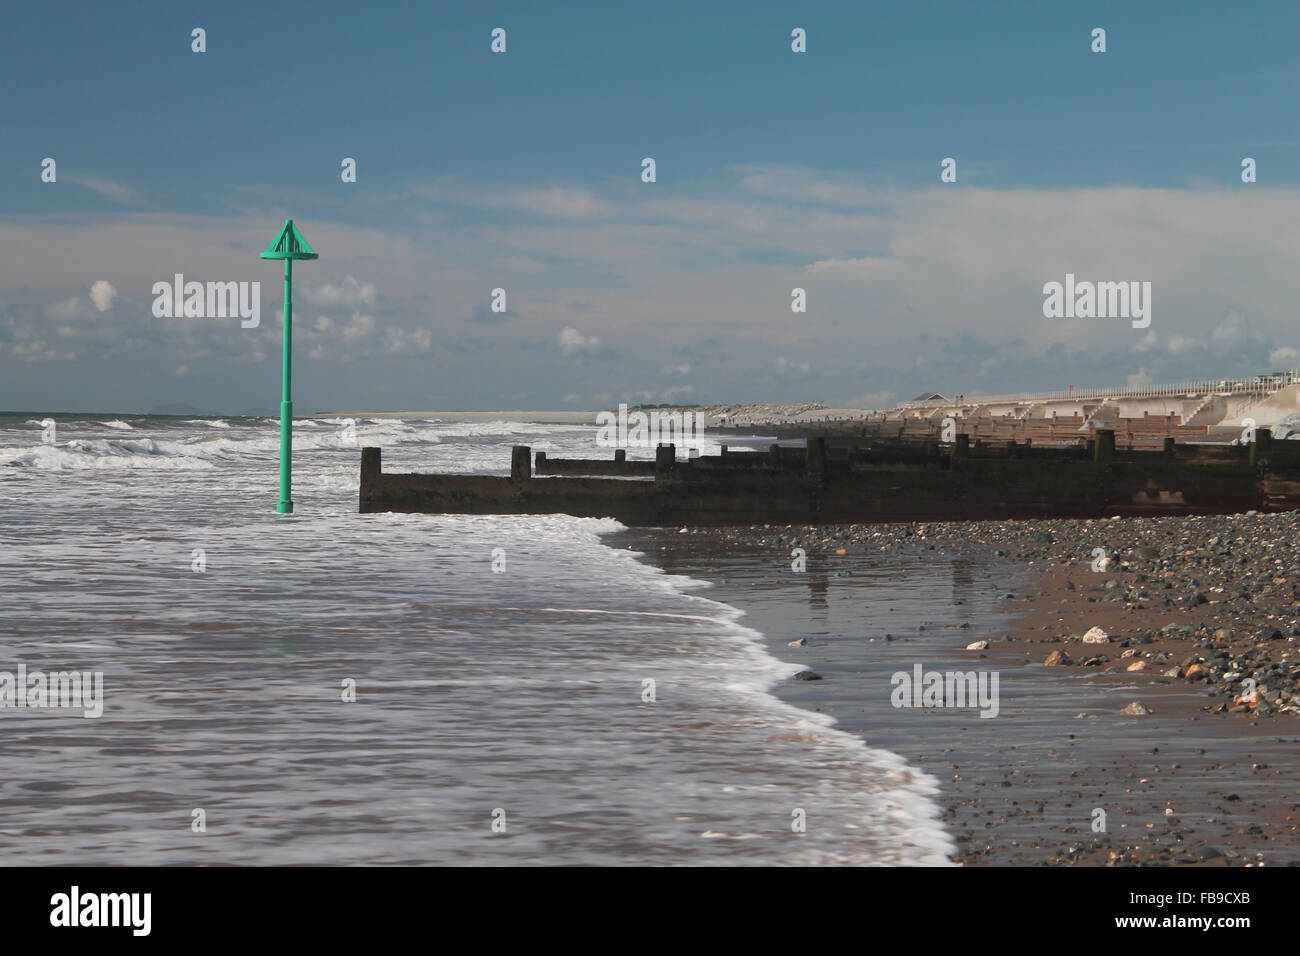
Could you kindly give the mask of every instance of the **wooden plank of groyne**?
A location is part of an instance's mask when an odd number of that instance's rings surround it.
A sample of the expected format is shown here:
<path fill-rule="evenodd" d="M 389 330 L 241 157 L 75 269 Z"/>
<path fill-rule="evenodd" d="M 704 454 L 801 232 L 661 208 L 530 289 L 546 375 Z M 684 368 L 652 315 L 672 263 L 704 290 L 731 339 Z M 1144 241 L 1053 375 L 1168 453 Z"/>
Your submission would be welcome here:
<path fill-rule="evenodd" d="M 900 521 L 1232 513 L 1266 507 L 1273 509 L 1300 507 L 1300 447 L 1258 453 L 1266 440 L 1247 447 L 1168 446 L 1148 451 L 1116 450 L 1113 430 L 1099 429 L 1089 449 L 973 443 L 964 435 L 945 450 L 936 444 L 877 444 L 846 449 L 843 457 L 829 455 L 826 440 L 810 441 L 805 449 L 773 447 L 767 453 L 676 461 L 672 446 L 658 448 L 651 481 L 593 477 L 532 478 L 526 445 L 513 451 L 511 477 L 383 473 L 380 449 L 363 448 L 359 502 L 361 512 L 391 511 L 474 514 L 563 514 L 615 518 L 629 525 L 887 522 Z"/>

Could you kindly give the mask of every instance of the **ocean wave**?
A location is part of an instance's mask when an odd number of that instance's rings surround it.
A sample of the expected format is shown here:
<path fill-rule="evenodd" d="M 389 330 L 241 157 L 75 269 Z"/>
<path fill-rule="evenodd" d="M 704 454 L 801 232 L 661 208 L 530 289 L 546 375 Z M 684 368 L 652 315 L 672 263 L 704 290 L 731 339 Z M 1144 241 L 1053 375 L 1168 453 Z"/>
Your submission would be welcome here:
<path fill-rule="evenodd" d="M 33 446 L 0 448 L 0 465 L 15 467 L 27 467 L 48 471 L 149 468 L 190 470 L 209 469 L 213 467 L 212 463 L 196 458 L 169 454 L 149 438 L 129 441 L 107 440 L 73 440 L 64 445 L 42 444 Z"/>
<path fill-rule="evenodd" d="M 845 815 L 861 814 L 858 820 L 844 825 L 862 831 L 885 830 L 886 842 L 862 854 L 847 846 L 842 852 L 829 847 L 809 848 L 794 855 L 788 862 L 803 865 L 834 863 L 884 863 L 910 865 L 945 865 L 956 848 L 941 821 L 941 809 L 934 798 L 942 792 L 937 778 L 910 765 L 900 754 L 873 747 L 854 734 L 839 729 L 831 715 L 806 711 L 771 694 L 777 683 L 806 668 L 780 660 L 764 647 L 762 632 L 738 623 L 745 613 L 734 606 L 689 593 L 712 585 L 707 581 L 669 573 L 638 560 L 638 552 L 609 548 L 612 561 L 635 566 L 648 582 L 673 591 L 690 603 L 695 614 L 717 621 L 726 637 L 733 639 L 732 655 L 720 655 L 716 661 L 699 661 L 703 680 L 746 697 L 758 719 L 768 721 L 805 740 L 806 757 L 818 774 L 819 797 Z M 615 529 L 607 525 L 588 529 L 600 537 Z M 874 780 L 877 792 L 869 795 L 863 781 Z M 868 773 L 853 773 L 854 765 Z M 671 615 L 688 619 L 695 615 Z"/>
<path fill-rule="evenodd" d="M 369 428 L 358 426 L 349 437 L 341 427 L 330 427 L 323 430 L 306 432 L 295 430 L 292 448 L 297 451 L 328 450 L 358 450 L 364 446 L 371 445 L 380 447 L 414 443 L 438 443 L 439 437 L 432 435 L 420 435 L 384 428 Z M 208 457 L 234 458 L 243 455 L 257 455 L 263 453 L 278 453 L 280 442 L 278 431 L 269 433 L 261 430 L 246 438 L 206 435 L 191 437 L 176 443 L 187 453 Z"/>

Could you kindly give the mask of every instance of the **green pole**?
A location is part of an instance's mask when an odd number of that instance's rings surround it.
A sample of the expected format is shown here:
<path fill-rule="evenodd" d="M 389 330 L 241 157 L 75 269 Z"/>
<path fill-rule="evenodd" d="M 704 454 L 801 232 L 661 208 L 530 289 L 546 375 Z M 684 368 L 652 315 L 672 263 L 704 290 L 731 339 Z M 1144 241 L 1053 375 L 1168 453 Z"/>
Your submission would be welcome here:
<path fill-rule="evenodd" d="M 319 257 L 295 227 L 292 220 L 287 220 L 276 240 L 261 254 L 260 259 L 284 259 L 284 306 L 280 448 L 279 496 L 276 512 L 285 514 L 294 512 L 291 494 L 292 422 L 291 376 L 292 332 L 292 261 L 296 259 L 309 260 Z"/>
<path fill-rule="evenodd" d="M 292 426 L 291 367 L 292 335 L 291 331 L 292 313 L 291 287 L 292 277 L 292 258 L 284 258 L 284 306 L 280 451 L 279 500 L 277 506 L 277 513 L 293 513 L 291 493 Z"/>

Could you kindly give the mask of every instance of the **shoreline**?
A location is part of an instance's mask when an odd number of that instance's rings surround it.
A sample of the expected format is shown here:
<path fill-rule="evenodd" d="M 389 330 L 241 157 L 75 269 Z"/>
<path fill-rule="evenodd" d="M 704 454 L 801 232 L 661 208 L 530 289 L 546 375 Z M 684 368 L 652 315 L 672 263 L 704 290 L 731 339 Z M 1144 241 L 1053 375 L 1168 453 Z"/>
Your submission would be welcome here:
<path fill-rule="evenodd" d="M 1300 746 L 1300 701 L 1294 700 L 1300 669 L 1300 589 L 1282 568 L 1297 566 L 1300 513 L 1279 514 L 1178 518 L 685 529 L 633 529 L 609 537 L 608 544 L 644 552 L 643 561 L 712 583 L 702 594 L 738 607 L 778 659 L 804 664 L 823 679 L 785 681 L 772 692 L 804 709 L 826 712 L 870 745 L 893 751 L 940 781 L 943 818 L 959 848 L 953 861 L 981 865 L 1300 865 Z M 889 676 L 917 665 L 939 670 L 995 669 L 1000 677 L 1000 714 L 988 720 L 973 712 L 891 707 Z M 900 620 L 889 604 L 930 562 L 951 570 L 952 586 L 924 596 L 921 619 Z M 1266 690 L 1252 706 L 1235 703 L 1243 672 Z M 807 572 L 792 573 L 789 554 L 797 546 L 807 551 Z M 1107 644 L 1083 643 L 1080 636 L 1096 625 L 1108 633 Z M 1093 572 L 1095 546 L 1106 550 L 1110 567 Z M 1123 709 L 1138 700 L 1149 713 L 1130 717 Z M 1059 650 L 1075 663 L 1045 664 Z M 1098 809 L 1105 813 L 1106 832 L 1095 831 Z"/>

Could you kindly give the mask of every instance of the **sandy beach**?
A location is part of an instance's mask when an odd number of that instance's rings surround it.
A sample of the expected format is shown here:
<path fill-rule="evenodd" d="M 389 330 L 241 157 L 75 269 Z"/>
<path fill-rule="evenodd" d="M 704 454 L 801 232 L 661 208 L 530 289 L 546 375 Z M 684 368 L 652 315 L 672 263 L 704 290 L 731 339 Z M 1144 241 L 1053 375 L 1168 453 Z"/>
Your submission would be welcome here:
<path fill-rule="evenodd" d="M 1202 518 L 1050 521 L 806 528 L 630 530 L 609 543 L 638 550 L 662 569 L 711 582 L 705 595 L 740 607 L 775 656 L 805 665 L 817 678 L 786 680 L 776 692 L 790 703 L 827 713 L 870 744 L 897 752 L 941 782 L 945 819 L 959 848 L 954 862 L 987 865 L 1292 865 L 1300 863 L 1297 817 L 1300 813 L 1300 701 L 1296 700 L 1300 629 L 1295 582 L 1296 513 Z M 997 673 L 1000 705 L 992 720 L 973 709 L 897 707 L 891 700 L 894 676 L 921 666 L 925 670 Z M 791 570 L 796 548 L 806 551 L 806 570 Z M 1243 692 L 1243 679 L 1257 682 L 1254 696 Z"/>

